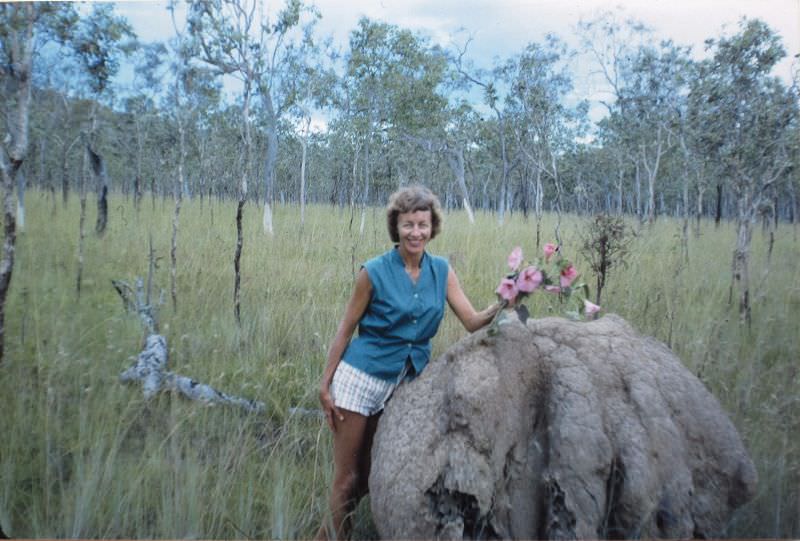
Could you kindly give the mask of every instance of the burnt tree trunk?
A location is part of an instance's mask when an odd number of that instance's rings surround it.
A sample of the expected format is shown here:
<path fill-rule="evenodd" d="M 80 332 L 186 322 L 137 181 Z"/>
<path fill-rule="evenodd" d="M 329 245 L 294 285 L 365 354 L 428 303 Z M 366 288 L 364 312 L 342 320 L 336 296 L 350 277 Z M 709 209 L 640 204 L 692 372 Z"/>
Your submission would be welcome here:
<path fill-rule="evenodd" d="M 241 297 L 240 293 L 241 279 L 241 256 L 243 248 L 243 227 L 242 222 L 244 206 L 246 202 L 248 187 L 248 177 L 250 173 L 252 143 L 250 117 L 249 119 L 251 90 L 249 84 L 245 87 L 242 112 L 242 118 L 244 133 L 244 143 L 243 170 L 238 191 L 239 197 L 237 207 L 236 219 L 237 237 L 234 258 L 234 314 L 237 325 L 241 326 Z"/>
<path fill-rule="evenodd" d="M 0 157 L 2 165 L 2 179 L 4 191 L 3 203 L 4 223 L 4 233 L 2 263 L 0 261 L 0 364 L 2 364 L 4 352 L 5 306 L 13 271 L 16 235 L 16 224 L 14 192 L 14 179 L 17 174 L 22 162 L 21 160 L 9 164 L 6 160 L 6 151 L 4 148 Z"/>
<path fill-rule="evenodd" d="M 84 263 L 85 228 L 86 216 L 86 199 L 87 195 L 86 188 L 86 179 L 91 150 L 87 142 L 85 149 L 83 159 L 83 165 L 80 176 L 79 187 L 80 208 L 79 221 L 78 263 L 76 282 L 76 289 L 77 297 L 80 298 L 82 285 L 82 278 Z"/>
<path fill-rule="evenodd" d="M 92 174 L 94 178 L 98 196 L 97 203 L 97 216 L 95 228 L 96 233 L 101 236 L 104 234 L 107 224 L 108 214 L 107 191 L 108 191 L 106 170 L 104 160 L 100 154 L 93 149 L 90 143 L 87 148 Z"/>
<path fill-rule="evenodd" d="M 177 275 L 177 242 L 179 223 L 179 218 L 182 202 L 182 198 L 184 179 L 184 168 L 186 152 L 185 149 L 185 129 L 179 102 L 177 105 L 178 111 L 179 149 L 178 169 L 174 187 L 174 198 L 175 202 L 172 226 L 172 232 L 170 256 L 171 263 L 170 276 L 171 295 L 173 310 L 177 311 L 177 287 L 176 283 Z M 175 92 L 180 92 L 177 88 Z"/>
<path fill-rule="evenodd" d="M 749 279 L 749 254 L 752 237 L 753 217 L 755 207 L 750 194 L 743 194 L 739 196 L 737 218 L 737 238 L 732 260 L 732 279 L 729 294 L 729 303 L 733 302 L 734 289 L 738 289 L 738 305 L 740 320 L 744 323 L 751 324 L 750 286 Z"/>
<path fill-rule="evenodd" d="M 241 275 L 241 257 L 243 245 L 243 235 L 242 224 L 243 210 L 245 203 L 244 196 L 238 201 L 236 218 L 237 234 L 237 238 L 234 259 L 235 280 L 234 287 L 234 313 L 237 324 L 241 325 L 241 311 L 240 307 L 241 303 L 240 295 Z"/>

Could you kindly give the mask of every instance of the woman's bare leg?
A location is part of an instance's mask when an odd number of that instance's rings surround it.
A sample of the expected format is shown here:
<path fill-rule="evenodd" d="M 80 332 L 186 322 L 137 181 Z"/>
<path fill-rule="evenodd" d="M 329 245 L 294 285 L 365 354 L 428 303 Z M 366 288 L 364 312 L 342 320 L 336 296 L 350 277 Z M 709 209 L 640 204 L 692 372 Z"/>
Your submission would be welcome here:
<path fill-rule="evenodd" d="M 376 430 L 382 411 L 367 418 L 363 443 L 361 453 L 362 458 L 359 463 L 359 470 L 358 483 L 356 489 L 356 503 L 369 493 L 368 481 L 371 468 L 371 450 Z"/>
<path fill-rule="evenodd" d="M 344 419 L 340 421 L 334 417 L 335 429 L 333 433 L 334 459 L 334 477 L 329 500 L 333 532 L 329 532 L 325 524 L 321 527 L 317 535 L 317 539 L 347 539 L 350 534 L 350 516 L 358 502 L 357 491 L 359 484 L 359 476 L 364 458 L 364 443 L 367 432 L 368 420 L 366 416 L 346 410 L 339 409 Z M 368 452 L 365 459 L 369 460 Z"/>

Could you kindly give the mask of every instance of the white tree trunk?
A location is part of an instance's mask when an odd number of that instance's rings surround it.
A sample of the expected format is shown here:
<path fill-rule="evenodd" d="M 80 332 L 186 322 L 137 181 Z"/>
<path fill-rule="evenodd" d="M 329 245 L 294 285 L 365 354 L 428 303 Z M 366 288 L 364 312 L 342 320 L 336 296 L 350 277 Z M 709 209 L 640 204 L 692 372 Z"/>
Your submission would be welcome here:
<path fill-rule="evenodd" d="M 469 200 L 469 191 L 466 184 L 463 150 L 460 148 L 456 150 L 449 149 L 447 152 L 448 163 L 455 176 L 460 189 L 462 193 L 462 202 L 467 213 L 470 224 L 474 224 L 474 215 Z"/>
<path fill-rule="evenodd" d="M 17 232 L 24 232 L 25 228 L 25 208 L 23 204 L 18 200 L 17 207 L 16 221 L 17 227 Z"/>
<path fill-rule="evenodd" d="M 305 206 L 306 194 L 306 166 L 308 139 L 310 124 L 310 117 L 307 117 L 303 138 L 301 140 L 302 151 L 301 164 L 300 201 L 300 220 L 301 226 L 304 225 Z"/>
<path fill-rule="evenodd" d="M 269 202 L 265 202 L 263 212 L 263 232 L 271 236 L 274 234 L 272 214 L 271 206 Z"/>

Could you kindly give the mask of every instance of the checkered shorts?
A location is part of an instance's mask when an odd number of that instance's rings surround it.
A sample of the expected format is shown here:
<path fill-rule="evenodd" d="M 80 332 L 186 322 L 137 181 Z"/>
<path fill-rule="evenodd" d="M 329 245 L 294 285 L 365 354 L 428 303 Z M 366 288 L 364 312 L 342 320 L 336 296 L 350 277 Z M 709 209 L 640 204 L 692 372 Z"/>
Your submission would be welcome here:
<path fill-rule="evenodd" d="M 407 366 L 396 380 L 384 380 L 371 375 L 366 372 L 341 361 L 338 366 L 334 375 L 331 386 L 331 392 L 335 405 L 340 408 L 358 413 L 365 416 L 371 416 L 380 412 L 400 382 L 405 378 L 408 368 Z"/>

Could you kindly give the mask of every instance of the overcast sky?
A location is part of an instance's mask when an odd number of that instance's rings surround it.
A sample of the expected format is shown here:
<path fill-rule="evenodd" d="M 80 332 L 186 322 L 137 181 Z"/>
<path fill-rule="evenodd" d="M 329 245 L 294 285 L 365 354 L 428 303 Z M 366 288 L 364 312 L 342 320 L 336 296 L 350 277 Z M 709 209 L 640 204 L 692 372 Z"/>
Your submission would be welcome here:
<path fill-rule="evenodd" d="M 490 68 L 495 58 L 505 59 L 521 51 L 529 42 L 542 40 L 547 33 L 554 33 L 576 48 L 578 44 L 575 29 L 580 19 L 589 20 L 604 11 L 621 9 L 621 17 L 640 20 L 653 29 L 657 38 L 669 38 L 681 45 L 691 45 L 696 57 L 702 57 L 704 40 L 736 32 L 738 22 L 743 16 L 762 19 L 782 37 L 788 56 L 779 66 L 778 74 L 789 82 L 792 61 L 799 62 L 794 56 L 800 52 L 800 0 L 468 0 L 314 0 L 322 16 L 318 29 L 320 35 L 333 35 L 335 41 L 345 50 L 349 32 L 355 28 L 360 17 L 364 16 L 414 30 L 426 35 L 434 42 L 446 47 L 462 43 L 469 35 L 472 39 L 468 55 L 478 67 Z M 173 32 L 165 0 L 116 2 L 118 12 L 126 16 L 142 41 L 163 40 Z M 576 94 L 588 97 L 597 90 L 586 75 L 589 66 L 577 66 Z M 278 5 L 272 0 L 264 0 L 267 7 Z"/>
<path fill-rule="evenodd" d="M 342 45 L 362 15 L 426 33 L 434 42 L 445 45 L 458 35 L 459 29 L 464 29 L 475 38 L 470 49 L 474 57 L 490 64 L 493 56 L 504 58 L 519 51 L 530 41 L 538 41 L 550 31 L 567 40 L 573 39 L 575 25 L 582 19 L 588 19 L 603 11 L 621 7 L 624 13 L 649 25 L 658 35 L 701 50 L 703 41 L 710 37 L 718 37 L 725 28 L 734 31 L 738 20 L 743 16 L 761 19 L 780 34 L 790 55 L 800 53 L 800 0 L 472 0 L 315 0 L 315 4 L 323 15 L 319 27 L 322 34 L 332 34 Z M 143 40 L 162 39 L 172 31 L 164 1 L 117 2 L 118 11 L 128 17 Z M 267 7 L 275 3 L 265 0 Z"/>

